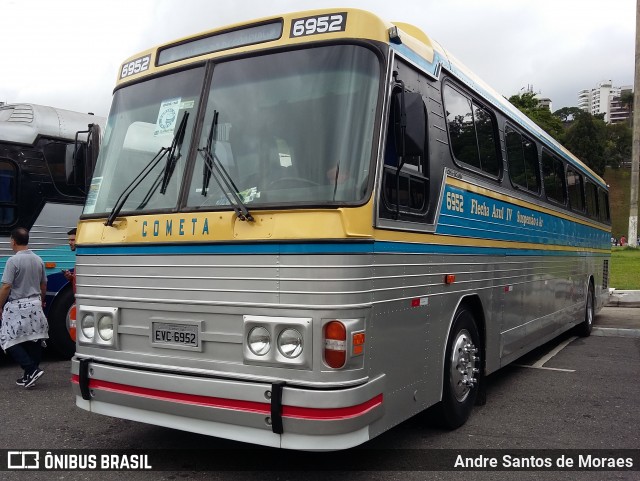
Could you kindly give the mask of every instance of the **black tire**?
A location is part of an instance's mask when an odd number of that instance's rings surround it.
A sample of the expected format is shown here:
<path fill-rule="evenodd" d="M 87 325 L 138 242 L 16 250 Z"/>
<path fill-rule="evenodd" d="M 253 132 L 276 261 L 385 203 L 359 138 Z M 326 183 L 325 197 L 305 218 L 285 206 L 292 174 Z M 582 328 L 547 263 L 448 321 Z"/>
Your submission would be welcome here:
<path fill-rule="evenodd" d="M 448 338 L 444 364 L 442 401 L 437 405 L 439 424 L 448 429 L 455 429 L 463 425 L 469 416 L 478 396 L 482 367 L 482 351 L 477 326 L 472 312 L 465 307 L 461 307 L 455 314 L 453 324 Z"/>
<path fill-rule="evenodd" d="M 583 322 L 576 326 L 576 332 L 579 336 L 584 337 L 589 337 L 592 331 L 595 313 L 594 303 L 595 301 L 594 294 L 594 290 L 593 283 L 589 281 L 589 284 L 586 301 L 584 318 Z"/>
<path fill-rule="evenodd" d="M 55 299 L 48 316 L 49 328 L 49 342 L 55 351 L 65 359 L 69 359 L 75 354 L 76 344 L 69 331 L 69 317 L 70 311 L 75 302 L 75 298 L 71 286 L 66 286 L 58 295 Z"/>

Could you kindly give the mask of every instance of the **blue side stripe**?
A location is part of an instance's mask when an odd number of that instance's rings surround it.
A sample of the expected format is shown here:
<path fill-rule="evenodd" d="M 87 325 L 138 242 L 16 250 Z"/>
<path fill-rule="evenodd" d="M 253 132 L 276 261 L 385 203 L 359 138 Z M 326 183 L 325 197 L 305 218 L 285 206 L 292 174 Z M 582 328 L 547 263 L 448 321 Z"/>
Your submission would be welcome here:
<path fill-rule="evenodd" d="M 436 233 L 455 236 L 501 241 L 510 241 L 533 244 L 569 246 L 575 248 L 591 248 L 606 249 L 610 247 L 610 235 L 607 231 L 539 211 L 531 209 L 451 186 L 447 185 L 442 197 L 448 199 L 452 196 L 460 202 L 451 206 L 443 201 Z"/>
<path fill-rule="evenodd" d="M 360 254 L 373 252 L 373 242 L 360 242 L 356 243 L 344 242 L 342 243 L 259 243 L 227 244 L 181 244 L 163 245 L 159 244 L 147 245 L 99 246 L 80 246 L 76 249 L 79 255 L 188 255 L 211 254 L 245 254 L 249 255 L 270 254 L 340 254 L 347 253 Z"/>
<path fill-rule="evenodd" d="M 78 247 L 78 255 L 205 255 L 218 254 L 229 255 L 238 254 L 251 255 L 270 254 L 274 255 L 283 254 L 364 254 L 385 253 L 408 254 L 443 254 L 509 256 L 585 256 L 594 254 L 582 251 L 559 251 L 555 250 L 487 247 L 456 245 L 426 244 L 399 242 L 378 241 L 352 243 L 348 242 L 324 243 L 285 243 L 219 244 L 208 244 L 192 245 L 188 244 L 172 245 L 134 245 L 112 246 L 88 246 Z"/>

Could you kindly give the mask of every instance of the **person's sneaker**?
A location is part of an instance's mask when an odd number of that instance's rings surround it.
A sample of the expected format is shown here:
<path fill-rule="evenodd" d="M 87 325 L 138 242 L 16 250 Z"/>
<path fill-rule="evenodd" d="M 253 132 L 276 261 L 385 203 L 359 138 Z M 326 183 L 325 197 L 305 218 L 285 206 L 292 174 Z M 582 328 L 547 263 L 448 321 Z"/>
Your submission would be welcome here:
<path fill-rule="evenodd" d="M 16 381 L 16 385 L 21 386 L 25 386 L 27 382 L 27 380 L 26 375 L 22 377 L 17 379 Z"/>
<path fill-rule="evenodd" d="M 24 385 L 25 388 L 29 388 L 33 386 L 38 379 L 44 374 L 44 371 L 38 368 L 36 368 L 31 374 L 26 377 L 26 382 Z"/>

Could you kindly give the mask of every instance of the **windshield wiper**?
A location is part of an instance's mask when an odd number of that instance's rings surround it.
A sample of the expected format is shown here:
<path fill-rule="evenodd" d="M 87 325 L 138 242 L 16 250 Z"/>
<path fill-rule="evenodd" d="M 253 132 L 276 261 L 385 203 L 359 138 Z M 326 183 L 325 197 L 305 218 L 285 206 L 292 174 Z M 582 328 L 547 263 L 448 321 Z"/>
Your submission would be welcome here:
<path fill-rule="evenodd" d="M 161 194 L 165 194 L 171 177 L 178 161 L 181 157 L 181 149 L 186 130 L 186 126 L 189 114 L 189 113 L 185 111 L 172 142 L 164 169 L 164 175 L 160 192 Z M 175 155 L 177 150 L 177 156 Z"/>
<path fill-rule="evenodd" d="M 206 146 L 205 148 L 207 152 L 211 152 L 213 147 L 217 141 L 217 131 L 219 111 L 215 110 L 214 109 L 214 113 L 211 127 L 209 133 Z M 205 161 L 203 164 L 203 182 L 201 194 L 206 197 L 209 185 L 212 172 L 211 168 L 210 163 Z"/>
<path fill-rule="evenodd" d="M 160 193 L 164 195 L 168 187 L 169 181 L 177 163 L 181 156 L 181 149 L 186 129 L 187 119 L 189 114 L 185 111 L 172 142 L 171 146 L 168 148 L 169 152 L 165 166 L 159 173 L 137 208 L 136 210 L 144 209 L 151 199 L 160 185 L 162 185 Z M 178 155 L 175 154 L 177 148 Z"/>
<path fill-rule="evenodd" d="M 202 195 L 206 196 L 209 183 L 212 174 L 215 168 L 216 175 L 213 177 L 234 210 L 241 221 L 255 221 L 240 196 L 239 191 L 233 180 L 216 154 L 214 146 L 217 140 L 218 111 L 214 111 L 214 115 L 208 137 L 206 147 L 198 150 L 205 162 L 203 168 L 203 182 Z"/>
<path fill-rule="evenodd" d="M 140 184 L 168 153 L 170 154 L 164 168 L 145 197 L 146 202 L 143 199 L 143 204 L 147 203 L 151 192 L 157 188 L 159 176 L 164 174 L 163 181 L 163 186 L 166 190 L 164 178 L 168 184 L 171 173 L 167 174 L 168 165 L 172 172 L 175 165 L 180 156 L 179 152 L 177 158 L 172 159 L 175 155 L 176 148 L 181 147 L 186 127 L 186 119 L 189 113 L 185 112 L 179 127 L 174 136 L 170 147 L 162 147 L 151 160 L 123 191 L 118 198 L 113 208 L 104 225 L 111 226 L 122 209 L 129 196 Z"/>

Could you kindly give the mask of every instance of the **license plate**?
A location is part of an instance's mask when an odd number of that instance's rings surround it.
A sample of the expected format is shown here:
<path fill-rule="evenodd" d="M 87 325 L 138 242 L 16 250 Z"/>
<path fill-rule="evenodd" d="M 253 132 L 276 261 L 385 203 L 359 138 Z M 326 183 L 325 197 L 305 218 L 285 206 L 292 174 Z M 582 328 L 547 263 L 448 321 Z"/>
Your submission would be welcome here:
<path fill-rule="evenodd" d="M 167 323 L 169 322 L 152 322 L 152 344 L 158 347 L 162 347 L 178 349 L 200 350 L 199 328 L 198 324 Z"/>

